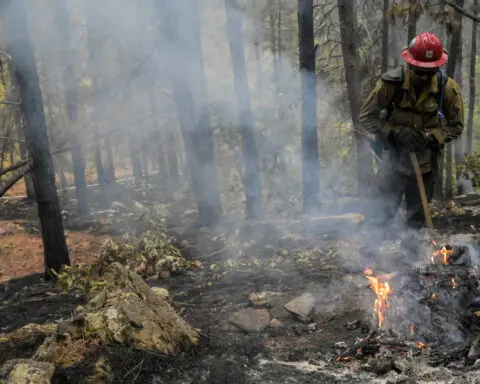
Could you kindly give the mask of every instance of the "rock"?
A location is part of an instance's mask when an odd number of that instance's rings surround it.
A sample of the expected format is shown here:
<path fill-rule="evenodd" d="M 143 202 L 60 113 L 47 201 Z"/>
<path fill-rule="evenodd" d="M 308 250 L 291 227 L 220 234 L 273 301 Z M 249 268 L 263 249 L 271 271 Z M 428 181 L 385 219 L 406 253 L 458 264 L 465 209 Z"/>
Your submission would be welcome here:
<path fill-rule="evenodd" d="M 56 335 L 53 335 L 46 338 L 43 343 L 37 350 L 34 356 L 33 357 L 34 360 L 47 362 L 52 361 L 56 352 L 57 347 L 56 340 L 57 339 Z"/>
<path fill-rule="evenodd" d="M 412 363 L 407 357 L 401 356 L 394 356 L 393 361 L 393 365 L 395 369 L 403 373 L 409 372 L 411 369 Z"/>
<path fill-rule="evenodd" d="M 270 321 L 269 326 L 273 328 L 280 328 L 284 327 L 284 324 L 280 321 L 279 320 L 274 318 Z"/>
<path fill-rule="evenodd" d="M 157 295 L 158 295 L 163 299 L 167 301 L 169 301 L 169 293 L 167 289 L 159 287 L 151 287 L 152 291 Z"/>
<path fill-rule="evenodd" d="M 170 272 L 168 271 L 161 271 L 159 274 L 159 278 L 164 279 L 168 279 L 170 276 Z"/>
<path fill-rule="evenodd" d="M 468 359 L 471 361 L 473 361 L 479 358 L 480 358 L 480 335 L 477 335 L 471 345 L 469 351 L 468 355 Z"/>
<path fill-rule="evenodd" d="M 393 363 L 392 359 L 373 359 L 370 364 L 371 364 L 371 370 L 377 374 L 378 375 L 383 375 L 387 373 L 393 369 Z"/>
<path fill-rule="evenodd" d="M 396 373 L 395 371 L 390 371 L 387 375 L 386 379 L 386 383 L 389 384 L 401 384 L 406 383 L 409 379 L 409 377 L 405 375 Z"/>
<path fill-rule="evenodd" d="M 349 348 L 348 347 L 347 343 L 342 341 L 343 342 L 338 342 L 334 344 L 335 348 L 345 349 Z"/>
<path fill-rule="evenodd" d="M 115 262 L 106 267 L 101 278 L 106 281 L 106 286 L 102 291 L 89 300 L 83 314 L 83 320 L 75 323 L 70 320 L 66 322 L 65 333 L 70 334 L 72 338 L 84 336 L 98 338 L 105 342 L 114 342 L 124 345 L 147 349 L 170 355 L 174 355 L 183 349 L 196 344 L 198 340 L 198 333 L 188 325 L 160 295 L 154 293 L 138 274 Z"/>
<path fill-rule="evenodd" d="M 280 296 L 280 294 L 275 292 L 263 291 L 264 292 L 259 292 L 250 294 L 249 296 L 249 300 L 252 305 L 259 308 L 264 307 L 268 307 L 270 308 L 275 306 L 278 305 L 278 300 L 274 300 Z"/>
<path fill-rule="evenodd" d="M 6 383 L 11 384 L 50 384 L 55 370 L 55 368 L 53 364 L 26 359 L 14 359 L 6 362 L 0 369 L 0 378 L 7 380 Z"/>
<path fill-rule="evenodd" d="M 354 330 L 359 328 L 361 324 L 360 319 L 359 321 L 358 319 L 351 322 L 347 322 L 345 326 L 347 330 Z"/>
<path fill-rule="evenodd" d="M 478 359 L 474 362 L 473 367 L 477 368 L 480 368 L 480 359 Z"/>
<path fill-rule="evenodd" d="M 314 296 L 310 293 L 305 293 L 284 305 L 284 308 L 295 315 L 303 322 L 307 322 L 314 307 L 316 300 Z"/>
<path fill-rule="evenodd" d="M 240 329 L 246 332 L 258 332 L 262 330 L 268 326 L 270 322 L 270 315 L 266 310 L 262 309 L 245 308 L 237 312 L 232 315 L 229 321 L 235 326 Z"/>
<path fill-rule="evenodd" d="M 310 332 L 315 332 L 317 329 L 317 323 L 310 323 L 312 324 L 308 324 L 307 327 Z"/>

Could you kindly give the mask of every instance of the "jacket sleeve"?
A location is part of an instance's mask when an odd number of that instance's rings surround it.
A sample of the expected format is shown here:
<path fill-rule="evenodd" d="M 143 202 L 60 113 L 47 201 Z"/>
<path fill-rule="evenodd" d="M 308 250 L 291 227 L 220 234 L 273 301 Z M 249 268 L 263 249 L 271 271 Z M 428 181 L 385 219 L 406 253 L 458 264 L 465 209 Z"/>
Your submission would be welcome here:
<path fill-rule="evenodd" d="M 387 137 L 391 129 L 388 124 L 383 126 L 380 115 L 382 110 L 388 107 L 395 93 L 395 85 L 379 80 L 378 81 L 375 87 L 371 92 L 364 103 L 361 111 L 359 121 L 365 132 L 378 136 Z"/>
<path fill-rule="evenodd" d="M 444 144 L 453 140 L 461 135 L 464 129 L 464 103 L 459 84 L 452 79 L 448 79 L 445 90 L 444 111 L 446 122 L 443 127 L 432 130 L 432 133 L 440 144 Z"/>

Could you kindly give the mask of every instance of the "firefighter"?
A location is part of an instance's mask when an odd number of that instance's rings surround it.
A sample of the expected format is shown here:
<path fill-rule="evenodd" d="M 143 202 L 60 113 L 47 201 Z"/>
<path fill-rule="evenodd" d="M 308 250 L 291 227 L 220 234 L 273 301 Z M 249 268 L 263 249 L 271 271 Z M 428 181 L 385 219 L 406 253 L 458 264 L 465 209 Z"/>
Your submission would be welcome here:
<path fill-rule="evenodd" d="M 372 193 L 373 199 L 366 213 L 367 222 L 384 227 L 393 222 L 403 197 L 405 198 L 407 215 L 406 222 L 408 228 L 419 229 L 424 228 L 425 220 L 419 190 L 410 157 L 410 152 L 416 152 L 421 169 L 428 202 L 432 200 L 436 178 L 441 169 L 445 144 L 460 136 L 464 128 L 464 109 L 462 95 L 458 83 L 446 75 L 441 68 L 447 61 L 448 57 L 439 38 L 432 33 L 424 32 L 415 37 L 401 55 L 406 62 L 405 66 L 390 70 L 383 74 L 366 100 L 361 111 L 360 122 L 365 130 L 374 136 L 376 145 L 374 149 L 380 157 L 378 174 Z M 378 143 L 381 143 L 382 151 L 378 150 Z"/>

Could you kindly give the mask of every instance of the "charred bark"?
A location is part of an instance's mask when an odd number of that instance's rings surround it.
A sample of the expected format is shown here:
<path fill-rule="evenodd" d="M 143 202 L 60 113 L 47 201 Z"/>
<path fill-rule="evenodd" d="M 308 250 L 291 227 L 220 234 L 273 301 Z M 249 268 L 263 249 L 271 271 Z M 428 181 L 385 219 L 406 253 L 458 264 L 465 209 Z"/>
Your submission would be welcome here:
<path fill-rule="evenodd" d="M 389 52 L 389 25 L 388 18 L 389 4 L 389 0 L 384 0 L 383 5 L 383 21 L 382 44 L 382 63 L 381 67 L 382 73 L 386 72 L 388 68 Z"/>
<path fill-rule="evenodd" d="M 63 222 L 57 196 L 52 160 L 47 131 L 38 76 L 36 70 L 35 58 L 28 29 L 24 0 L 2 0 L 0 4 L 0 9 L 4 31 L 4 37 L 7 44 L 7 48 L 16 66 L 16 77 L 18 81 L 22 103 L 21 108 L 25 118 L 26 126 L 26 144 L 32 160 L 33 168 L 33 178 L 43 239 L 45 266 L 45 278 L 53 278 L 52 269 L 58 273 L 63 265 L 70 265 L 69 255 L 64 233 Z"/>
<path fill-rule="evenodd" d="M 77 98 L 77 89 L 73 64 L 74 51 L 70 35 L 69 15 L 66 6 L 66 0 L 55 0 L 55 6 L 59 31 L 60 45 L 62 49 L 64 69 L 63 72 L 63 83 L 65 90 L 65 97 L 68 120 L 73 125 L 77 120 L 78 113 Z M 85 160 L 83 151 L 83 147 L 79 145 L 77 136 L 74 134 L 73 142 L 76 144 L 71 154 L 72 161 L 77 202 L 77 210 L 79 215 L 86 215 L 89 211 L 87 197 L 87 186 L 85 174 Z"/>
<path fill-rule="evenodd" d="M 24 181 L 28 200 L 33 201 L 36 199 L 31 172 L 27 172 L 24 177 Z M 23 117 L 19 113 L 17 126 L 18 132 L 18 139 L 25 139 L 25 133 Z M 28 154 L 24 140 L 19 140 L 19 151 L 21 158 L 27 158 Z"/>
<path fill-rule="evenodd" d="M 347 90 L 356 144 L 357 156 L 357 169 L 358 191 L 359 196 L 363 197 L 367 195 L 371 184 L 373 180 L 373 165 L 372 156 L 365 136 L 359 123 L 360 109 L 361 109 L 360 90 L 361 83 L 360 79 L 359 68 L 360 59 L 357 42 L 356 31 L 356 0 L 337 0 L 340 24 L 341 36 L 341 43 L 344 60 L 344 67 L 347 84 Z"/>
<path fill-rule="evenodd" d="M 243 152 L 245 172 L 245 178 L 244 182 L 246 195 L 246 219 L 259 219 L 263 217 L 261 178 L 261 174 L 259 164 L 259 157 L 255 134 L 253 113 L 251 108 L 250 93 L 246 71 L 245 64 L 241 13 L 238 9 L 238 5 L 236 0 L 226 0 L 225 4 L 227 15 L 227 33 L 229 41 L 230 53 L 234 74 L 235 90 L 238 106 L 243 144 Z"/>
<path fill-rule="evenodd" d="M 454 78 L 459 58 L 461 54 L 461 34 L 462 16 L 459 11 L 455 11 L 454 21 L 451 27 L 451 34 L 449 54 L 449 58 L 446 71 L 449 77 Z M 453 198 L 453 143 L 451 142 L 446 145 L 447 151 L 445 169 L 446 173 L 445 178 L 445 197 L 449 199 Z M 461 8 L 464 4 L 464 0 L 457 0 L 455 3 Z"/>
<path fill-rule="evenodd" d="M 195 197 L 198 210 L 198 222 L 202 225 L 211 226 L 219 222 L 221 212 L 220 196 L 213 144 L 213 137 L 208 107 L 204 101 L 207 95 L 204 75 L 203 58 L 199 36 L 198 0 L 186 0 L 179 2 L 157 1 L 158 17 L 162 20 L 161 26 L 162 32 L 166 39 L 165 48 L 169 52 L 175 52 L 180 46 L 189 56 L 187 61 L 184 57 L 180 62 L 173 57 L 165 57 L 165 64 L 168 71 L 173 93 L 173 98 L 178 111 L 179 122 L 185 147 L 186 160 L 189 168 L 192 187 Z M 188 31 L 180 30 L 180 21 L 189 25 Z M 193 91 L 199 94 L 198 103 L 194 104 Z M 193 74 L 197 76 L 193 79 L 188 76 Z M 192 89 L 189 88 L 189 79 L 192 83 Z"/>
<path fill-rule="evenodd" d="M 303 209 L 305 213 L 316 209 L 319 197 L 320 179 L 319 171 L 318 152 L 317 113 L 317 94 L 316 90 L 315 57 L 313 4 L 313 0 L 299 0 L 298 5 L 299 47 L 299 62 L 301 74 L 301 78 L 302 132 L 301 136 L 302 148 L 302 187 Z"/>
<path fill-rule="evenodd" d="M 87 45 L 89 57 L 89 70 L 92 81 L 92 88 L 94 93 L 99 92 L 100 86 L 100 77 L 98 73 L 99 61 L 99 55 L 103 49 L 103 38 L 100 32 L 102 25 L 98 14 L 95 9 L 94 5 L 90 0 L 85 3 L 85 12 L 87 36 Z M 103 165 L 102 154 L 100 143 L 100 138 L 97 123 L 100 119 L 100 114 L 104 107 L 104 96 L 96 99 L 92 104 L 93 111 L 92 118 L 94 126 L 93 130 L 94 136 L 94 150 L 95 164 L 102 198 L 104 205 L 109 206 L 111 202 L 111 197 L 107 174 Z"/>
<path fill-rule="evenodd" d="M 177 144 L 175 138 L 174 132 L 171 130 L 174 128 L 167 127 L 167 134 L 166 132 L 167 140 L 167 156 L 168 164 L 169 176 L 171 183 L 171 187 L 173 191 L 177 191 L 180 187 L 179 176 L 179 170 L 177 154 Z"/>
<path fill-rule="evenodd" d="M 473 21 L 472 23 L 471 48 L 470 57 L 469 92 L 469 107 L 467 128 L 466 143 L 466 154 L 472 154 L 473 146 L 473 127 L 475 106 L 476 90 L 476 67 L 477 45 L 477 38 L 478 26 L 477 22 Z M 477 15 L 479 11 L 479 0 L 474 0 L 473 6 L 475 14 Z"/>
<path fill-rule="evenodd" d="M 407 36 L 408 40 L 407 44 L 409 44 L 416 35 L 417 15 L 417 6 L 418 8 L 417 0 L 410 0 L 409 10 L 408 25 L 408 29 Z"/>
<path fill-rule="evenodd" d="M 104 140 L 106 153 L 106 176 L 110 185 L 116 182 L 114 157 L 112 148 L 111 139 L 109 135 L 107 135 Z"/>
<path fill-rule="evenodd" d="M 27 161 L 23 161 L 17 164 L 13 167 L 8 167 L 11 169 L 2 171 L 2 175 L 12 171 L 12 174 L 5 179 L 0 182 L 0 198 L 14 185 L 31 170 L 31 165 L 27 159 Z"/>

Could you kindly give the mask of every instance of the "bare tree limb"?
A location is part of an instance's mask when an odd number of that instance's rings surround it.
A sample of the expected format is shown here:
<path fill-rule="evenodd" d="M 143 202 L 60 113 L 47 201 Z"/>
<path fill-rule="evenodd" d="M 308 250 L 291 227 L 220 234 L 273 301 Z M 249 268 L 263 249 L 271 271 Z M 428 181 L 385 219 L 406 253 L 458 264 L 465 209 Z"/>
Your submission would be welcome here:
<path fill-rule="evenodd" d="M 25 174 L 29 172 L 31 168 L 31 164 L 28 162 L 24 164 L 11 174 L 7 179 L 0 183 L 0 197 L 4 195 L 15 183 L 23 177 L 25 176 Z"/>
<path fill-rule="evenodd" d="M 475 15 L 463 8 L 457 5 L 453 2 L 448 0 L 444 0 L 444 2 L 456 10 L 460 13 L 467 17 L 476 22 L 480 22 L 480 17 L 479 17 Z"/>
<path fill-rule="evenodd" d="M 0 171 L 0 177 L 4 175 L 9 172 L 13 171 L 21 167 L 29 162 L 29 159 L 23 159 L 25 160 L 21 160 L 15 164 L 8 167 Z"/>

